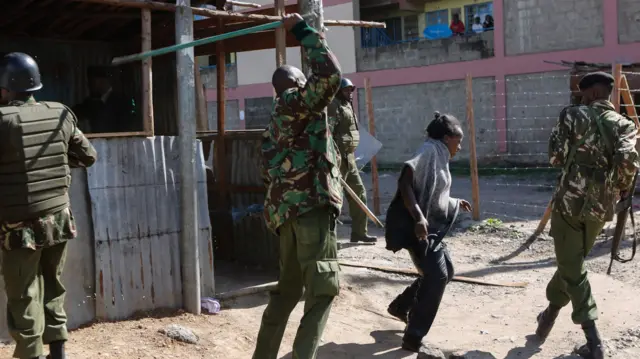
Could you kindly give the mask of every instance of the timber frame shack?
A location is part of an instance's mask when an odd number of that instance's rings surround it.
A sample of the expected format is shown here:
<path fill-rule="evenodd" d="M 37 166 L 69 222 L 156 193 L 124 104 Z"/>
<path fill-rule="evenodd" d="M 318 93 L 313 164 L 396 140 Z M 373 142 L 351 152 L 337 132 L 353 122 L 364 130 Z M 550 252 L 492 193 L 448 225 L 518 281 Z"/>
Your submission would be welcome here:
<path fill-rule="evenodd" d="M 265 190 L 258 167 L 261 131 L 225 131 L 225 52 L 239 52 L 275 48 L 278 65 L 285 64 L 285 48 L 300 46 L 281 26 L 273 30 L 257 32 L 197 47 L 184 47 L 168 54 L 111 67 L 112 90 L 130 98 L 135 104 L 135 132 L 86 133 L 98 152 L 98 162 L 89 169 L 72 169 L 71 204 L 77 223 L 78 238 L 70 242 L 63 280 L 67 289 L 66 305 L 69 329 L 95 321 L 124 319 L 136 312 L 162 308 L 183 308 L 192 313 L 200 314 L 201 296 L 214 297 L 214 257 L 256 265 L 277 267 L 278 243 L 267 230 L 259 210 L 248 216 L 238 215 L 238 209 L 263 204 Z M 317 29 L 323 22 L 320 0 L 306 0 L 294 5 L 285 6 L 284 0 L 275 0 L 274 8 L 260 9 L 258 5 L 232 1 L 68 0 L 2 0 L 0 52 L 26 52 L 38 62 L 44 87 L 35 94 L 37 100 L 61 102 L 72 108 L 87 97 L 87 68 L 96 65 L 111 65 L 115 58 L 233 32 L 276 21 L 286 13 L 314 14 L 310 22 Z M 217 131 L 208 130 L 205 95 L 194 56 L 213 55 L 217 58 Z M 326 20 L 323 26 L 354 26 L 385 27 L 381 23 Z M 0 311 L 0 339 L 8 339 L 4 309 Z M 259 9 L 238 13 L 228 11 L 229 4 Z M 0 307 L 6 305 L 5 291 L 0 291 Z M 214 5 L 218 10 L 197 7 L 205 4 Z M 194 22 L 194 14 L 209 18 Z"/>

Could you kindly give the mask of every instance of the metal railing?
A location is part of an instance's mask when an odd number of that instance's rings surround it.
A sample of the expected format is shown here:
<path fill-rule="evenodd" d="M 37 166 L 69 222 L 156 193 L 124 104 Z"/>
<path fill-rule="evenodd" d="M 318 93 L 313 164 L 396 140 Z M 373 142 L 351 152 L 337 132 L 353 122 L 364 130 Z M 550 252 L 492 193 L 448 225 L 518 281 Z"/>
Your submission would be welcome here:
<path fill-rule="evenodd" d="M 456 36 L 464 36 L 462 37 L 477 35 L 482 33 L 476 33 L 469 29 L 463 35 L 453 35 L 453 34 L 437 38 L 431 39 L 423 37 L 417 37 L 403 40 L 401 39 L 394 39 L 390 38 L 384 29 L 374 28 L 361 28 L 361 48 L 372 48 L 383 47 L 398 44 L 412 42 L 430 40 L 438 40 L 444 38 L 448 38 Z M 493 28 L 489 28 L 482 31 L 485 32 L 493 31 Z"/>

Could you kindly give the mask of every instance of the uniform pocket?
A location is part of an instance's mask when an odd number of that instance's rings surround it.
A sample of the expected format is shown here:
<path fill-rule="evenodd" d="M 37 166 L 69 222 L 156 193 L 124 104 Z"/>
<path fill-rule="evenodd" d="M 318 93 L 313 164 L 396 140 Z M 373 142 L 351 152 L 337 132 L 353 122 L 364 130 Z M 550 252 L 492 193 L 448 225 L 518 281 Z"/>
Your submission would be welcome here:
<path fill-rule="evenodd" d="M 339 277 L 340 267 L 337 260 L 324 260 L 322 261 L 317 261 L 315 271 L 312 287 L 310 291 L 312 296 L 337 296 L 339 293 Z"/>

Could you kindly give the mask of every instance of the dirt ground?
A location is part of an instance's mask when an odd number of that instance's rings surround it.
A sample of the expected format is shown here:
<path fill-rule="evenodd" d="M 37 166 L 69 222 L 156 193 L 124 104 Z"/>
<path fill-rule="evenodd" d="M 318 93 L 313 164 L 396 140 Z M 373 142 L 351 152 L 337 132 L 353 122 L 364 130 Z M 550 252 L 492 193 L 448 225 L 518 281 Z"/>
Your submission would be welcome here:
<path fill-rule="evenodd" d="M 564 309 L 550 337 L 544 345 L 539 346 L 531 335 L 535 329 L 535 317 L 545 306 L 545 287 L 555 267 L 551 241 L 544 235 L 532 248 L 506 263 L 492 264 L 493 260 L 513 252 L 535 227 L 550 197 L 553 180 L 549 178 L 520 178 L 505 176 L 481 179 L 482 218 L 496 218 L 487 224 L 473 222 L 468 215 L 461 218 L 448 242 L 458 275 L 488 279 L 503 282 L 528 282 L 527 288 L 507 288 L 483 286 L 454 282 L 449 285 L 436 321 L 425 341 L 447 352 L 481 350 L 501 359 L 569 359 L 574 346 L 582 342 L 581 329 L 570 322 L 570 308 Z M 160 313 L 118 323 L 100 323 L 72 332 L 68 348 L 70 358 L 250 358 L 263 311 L 269 297 L 265 293 L 223 303 L 223 309 L 219 314 L 197 316 L 181 313 Z M 333 307 L 318 355 L 319 359 L 364 358 L 416 358 L 414 354 L 400 350 L 400 341 L 404 325 L 385 314 L 388 303 L 412 281 L 411 277 L 343 266 L 340 294 Z M 605 231 L 589 257 L 587 265 L 601 317 L 598 323 L 612 358 L 623 359 L 640 358 L 640 312 L 637 308 L 637 300 L 640 296 L 640 260 L 625 264 L 615 264 L 612 275 L 606 276 L 610 246 Z M 347 216 L 342 216 L 344 224 L 339 227 L 341 245 L 340 258 L 353 262 L 403 268 L 413 267 L 405 252 L 392 253 L 384 249 L 383 239 L 374 246 L 350 246 L 348 242 L 349 230 Z M 276 273 L 255 273 L 250 269 L 218 263 L 217 281 L 218 291 L 275 280 Z M 196 345 L 174 342 L 157 332 L 170 324 L 179 324 L 193 329 L 200 339 Z M 302 303 L 292 312 L 278 358 L 291 358 L 291 347 L 302 312 Z M 396 175 L 386 173 L 381 176 L 382 209 L 386 208 L 395 190 Z M 469 179 L 455 178 L 453 196 L 471 199 Z M 13 347 L 9 345 L 0 348 L 0 358 L 9 358 Z M 630 245 L 628 241 L 623 252 L 628 256 Z M 380 230 L 371 228 L 372 234 L 383 235 Z"/>

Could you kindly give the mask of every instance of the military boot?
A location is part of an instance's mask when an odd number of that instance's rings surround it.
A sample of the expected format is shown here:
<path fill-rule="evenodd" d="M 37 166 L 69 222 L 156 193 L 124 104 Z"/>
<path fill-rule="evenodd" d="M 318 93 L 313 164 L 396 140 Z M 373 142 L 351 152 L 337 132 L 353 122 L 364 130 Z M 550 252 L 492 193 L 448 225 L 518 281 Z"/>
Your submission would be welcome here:
<path fill-rule="evenodd" d="M 45 358 L 48 359 L 65 359 L 67 358 L 65 352 L 65 341 L 56 341 L 49 344 L 50 352 L 50 354 Z"/>
<path fill-rule="evenodd" d="M 587 359 L 605 359 L 605 349 L 594 321 L 588 321 L 582 324 L 582 328 L 586 338 L 587 342 L 586 344 L 576 349 L 575 353 Z"/>
<path fill-rule="evenodd" d="M 536 335 L 542 343 L 546 340 L 552 329 L 559 314 L 561 308 L 550 304 L 547 308 L 538 315 L 537 320 L 538 326 L 536 330 Z"/>
<path fill-rule="evenodd" d="M 357 235 L 352 233 L 350 242 L 353 243 L 363 242 L 364 243 L 373 244 L 377 242 L 377 237 L 368 235 L 367 234 L 363 235 Z"/>

